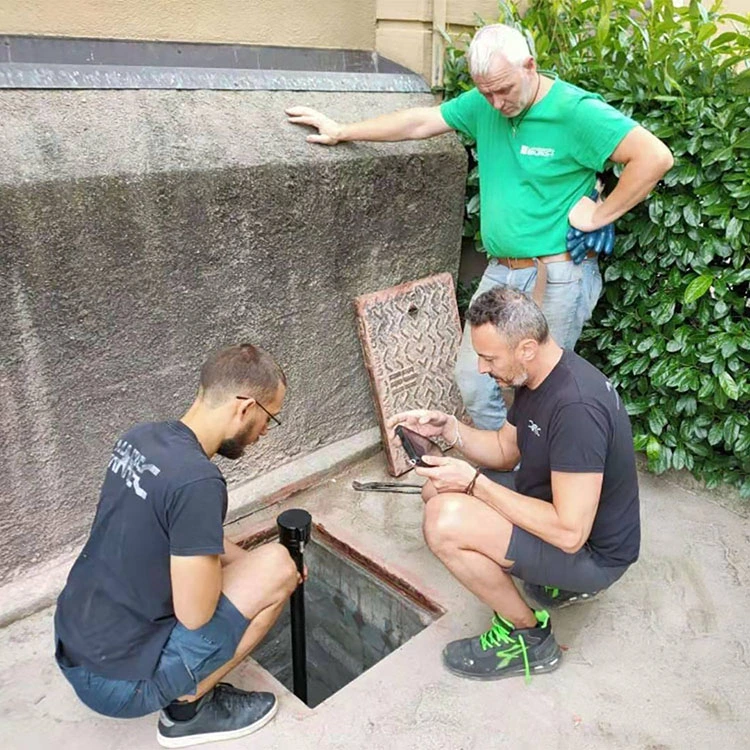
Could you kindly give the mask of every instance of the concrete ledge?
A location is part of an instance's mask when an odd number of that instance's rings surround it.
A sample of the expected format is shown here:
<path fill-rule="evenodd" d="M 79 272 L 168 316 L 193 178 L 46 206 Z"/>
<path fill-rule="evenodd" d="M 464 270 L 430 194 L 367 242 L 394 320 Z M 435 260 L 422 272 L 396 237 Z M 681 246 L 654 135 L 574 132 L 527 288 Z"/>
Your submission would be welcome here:
<path fill-rule="evenodd" d="M 377 73 L 280 70 L 237 70 L 229 68 L 214 68 L 100 65 L 68 65 L 64 64 L 42 65 L 31 63 L 0 63 L 0 88 L 17 89 L 62 89 L 66 90 L 131 89 L 262 91 L 392 92 L 429 94 L 429 88 L 421 77 L 412 73 Z"/>
<path fill-rule="evenodd" d="M 319 483 L 353 463 L 361 461 L 376 453 L 380 448 L 379 428 L 372 428 L 308 454 L 241 486 L 230 492 L 226 526 Z M 63 587 L 70 569 L 82 546 L 81 542 L 72 549 L 54 559 L 38 565 L 19 575 L 0 589 L 0 628 L 52 605 Z"/>
<path fill-rule="evenodd" d="M 269 506 L 282 501 L 296 493 L 320 483 L 330 476 L 341 471 L 350 464 L 369 457 L 381 449 L 379 428 L 372 428 L 306 455 L 239 486 L 230 493 L 226 524 L 233 523 Z"/>
<path fill-rule="evenodd" d="M 53 604 L 64 585 L 69 571 L 79 552 L 81 544 L 74 550 L 35 567 L 14 579 L 0 589 L 0 629 L 15 621 L 29 616 Z"/>

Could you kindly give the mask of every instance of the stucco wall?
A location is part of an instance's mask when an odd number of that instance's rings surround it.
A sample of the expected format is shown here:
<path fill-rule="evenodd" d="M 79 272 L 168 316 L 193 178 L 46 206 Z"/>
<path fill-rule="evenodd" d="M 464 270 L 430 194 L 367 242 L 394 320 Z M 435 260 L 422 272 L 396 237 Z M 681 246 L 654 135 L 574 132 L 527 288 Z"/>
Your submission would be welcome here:
<path fill-rule="evenodd" d="M 180 417 L 194 396 L 199 365 L 210 348 L 245 339 L 273 351 L 288 374 L 290 388 L 281 426 L 241 461 L 220 464 L 233 485 L 377 424 L 356 331 L 352 300 L 357 295 L 441 271 L 458 271 L 466 154 L 452 135 L 424 142 L 380 145 L 348 144 L 331 149 L 305 143 L 303 130 L 287 123 L 282 109 L 296 103 L 318 107 L 336 117 L 348 120 L 433 101 L 429 96 L 401 95 L 130 91 L 70 92 L 17 92 L 0 96 L 0 296 L 0 405 L 0 453 L 3 457 L 0 526 L 0 581 L 18 568 L 68 549 L 88 530 L 114 439 L 134 422 Z"/>
<path fill-rule="evenodd" d="M 376 12 L 377 18 L 376 45 L 379 53 L 417 72 L 433 85 L 442 83 L 442 56 L 444 52 L 444 42 L 440 30 L 458 35 L 465 31 L 472 31 L 477 14 L 488 22 L 496 22 L 498 15 L 497 0 L 377 0 Z"/>
<path fill-rule="evenodd" d="M 0 0 L 0 33 L 105 38 L 245 43 L 254 44 L 373 50 L 375 46 L 375 0 L 317 0 L 313 2 L 298 2 L 294 0 L 118 0 Z"/>
<path fill-rule="evenodd" d="M 744 15 L 750 13 L 750 0 L 723 0 L 723 11 Z M 706 5 L 710 7 L 710 3 L 705 3 Z"/>
<path fill-rule="evenodd" d="M 498 13 L 497 0 L 318 0 L 314 3 L 286 0 L 124 0 L 114 3 L 107 0 L 0 0 L 0 34 L 11 34 L 255 44 L 343 49 L 374 50 L 422 75 L 429 83 L 438 84 L 442 81 L 442 57 L 444 45 L 439 29 L 446 30 L 456 36 L 472 30 L 477 15 L 489 22 L 497 21 Z M 725 12 L 750 13 L 750 0 L 724 0 Z M 518 0 L 522 8 L 526 0 Z"/>

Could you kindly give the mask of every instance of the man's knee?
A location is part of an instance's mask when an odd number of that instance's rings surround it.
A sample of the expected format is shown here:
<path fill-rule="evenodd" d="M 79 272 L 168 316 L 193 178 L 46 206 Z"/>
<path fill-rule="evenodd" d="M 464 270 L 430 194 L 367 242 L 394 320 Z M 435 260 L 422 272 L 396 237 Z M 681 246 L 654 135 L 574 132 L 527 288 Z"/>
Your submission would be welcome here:
<path fill-rule="evenodd" d="M 239 563 L 243 567 L 238 571 L 242 580 L 247 579 L 248 583 L 256 583 L 261 578 L 270 584 L 270 588 L 277 596 L 273 598 L 283 601 L 292 594 L 298 584 L 298 575 L 296 566 L 288 551 L 283 545 L 274 542 L 259 547 Z"/>
<path fill-rule="evenodd" d="M 286 599 L 294 592 L 298 584 L 298 571 L 295 563 L 287 549 L 279 543 L 273 543 L 266 545 L 269 555 L 271 559 L 271 563 L 278 572 L 280 587 Z"/>
<path fill-rule="evenodd" d="M 465 502 L 460 496 L 451 494 L 437 494 L 426 502 L 423 523 L 423 534 L 428 546 L 433 552 L 444 551 L 448 549 L 457 547 L 461 542 L 463 524 L 461 509 Z"/>

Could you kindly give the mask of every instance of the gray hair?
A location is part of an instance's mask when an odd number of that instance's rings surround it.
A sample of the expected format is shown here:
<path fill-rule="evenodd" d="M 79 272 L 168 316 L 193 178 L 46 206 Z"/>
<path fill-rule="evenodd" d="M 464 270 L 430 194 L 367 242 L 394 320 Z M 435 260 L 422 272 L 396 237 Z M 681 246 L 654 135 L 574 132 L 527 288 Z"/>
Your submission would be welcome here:
<path fill-rule="evenodd" d="M 466 314 L 466 321 L 472 326 L 479 326 L 490 323 L 506 338 L 513 348 L 523 339 L 530 338 L 541 344 L 545 343 L 549 337 L 549 328 L 543 313 L 533 300 L 524 293 L 501 283 L 480 295 L 472 304 Z"/>
<path fill-rule="evenodd" d="M 501 24 L 494 24 L 482 27 L 476 33 L 471 41 L 467 55 L 469 71 L 472 76 L 486 76 L 497 55 L 502 54 L 512 65 L 520 66 L 533 56 L 530 51 L 528 42 L 522 33 L 513 27 Z"/>

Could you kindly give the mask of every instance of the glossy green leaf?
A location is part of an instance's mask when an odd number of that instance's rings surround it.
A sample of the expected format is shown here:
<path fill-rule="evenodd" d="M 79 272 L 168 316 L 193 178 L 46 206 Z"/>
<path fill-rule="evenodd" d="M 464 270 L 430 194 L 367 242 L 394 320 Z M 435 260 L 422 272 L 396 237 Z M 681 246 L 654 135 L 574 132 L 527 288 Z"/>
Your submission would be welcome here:
<path fill-rule="evenodd" d="M 648 413 L 647 420 L 651 433 L 657 436 L 661 434 L 667 423 L 667 419 L 663 411 L 659 408 L 655 407 Z"/>
<path fill-rule="evenodd" d="M 729 221 L 727 225 L 726 232 L 726 236 L 729 241 L 736 239 L 739 235 L 742 229 L 743 223 L 736 217 L 732 217 Z"/>
<path fill-rule="evenodd" d="M 719 375 L 718 380 L 721 388 L 728 398 L 735 400 L 739 399 L 739 388 L 735 380 L 726 370 Z"/>
<path fill-rule="evenodd" d="M 699 207 L 692 203 L 686 206 L 683 210 L 683 215 L 687 224 L 694 227 L 698 226 L 700 224 L 701 216 L 701 212 Z"/>
<path fill-rule="evenodd" d="M 703 296 L 708 290 L 713 282 L 713 276 L 707 275 L 702 275 L 695 278 L 688 286 L 683 297 L 683 302 L 687 304 L 695 302 Z"/>
<path fill-rule="evenodd" d="M 599 261 L 604 281 L 603 294 L 575 349 L 615 381 L 632 417 L 635 448 L 649 452 L 649 469 L 685 468 L 715 486 L 727 481 L 750 492 L 750 426 L 738 421 L 750 412 L 750 111 L 750 69 L 745 69 L 750 53 L 749 18 L 721 16 L 717 3 L 702 5 L 696 0 L 688 10 L 671 0 L 655 0 L 647 11 L 643 0 L 532 0 L 523 18 L 514 6 L 503 3 L 498 17 L 534 35 L 539 68 L 553 72 L 566 81 L 601 95 L 607 102 L 663 139 L 675 155 L 675 167 L 657 183 L 649 197 L 617 220 L 614 256 Z M 472 88 L 462 47 L 446 53 L 446 98 Z M 471 181 L 465 201 L 474 201 L 467 231 L 481 250 L 476 148 L 469 147 Z M 622 166 L 614 165 L 615 178 L 622 174 Z"/>
<path fill-rule="evenodd" d="M 662 447 L 658 440 L 652 436 L 648 438 L 646 445 L 646 453 L 649 460 L 656 460 L 662 452 Z"/>

